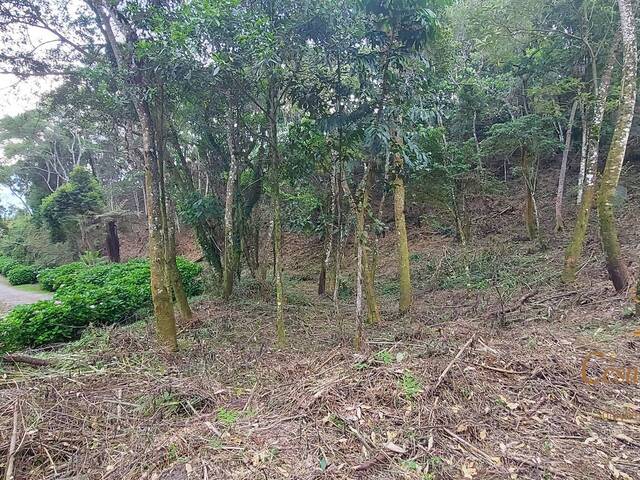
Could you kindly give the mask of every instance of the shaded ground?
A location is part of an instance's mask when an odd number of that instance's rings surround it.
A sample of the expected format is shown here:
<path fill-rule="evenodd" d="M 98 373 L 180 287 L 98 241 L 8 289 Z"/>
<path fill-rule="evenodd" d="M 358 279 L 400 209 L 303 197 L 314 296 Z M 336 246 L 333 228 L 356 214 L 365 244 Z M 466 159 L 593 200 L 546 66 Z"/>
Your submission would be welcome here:
<path fill-rule="evenodd" d="M 52 295 L 42 292 L 34 291 L 21 287 L 15 287 L 9 284 L 6 278 L 0 276 L 0 314 L 5 313 L 13 307 L 17 305 L 34 303 L 40 300 L 50 299 Z"/>
<path fill-rule="evenodd" d="M 640 388 L 637 373 L 640 362 L 640 338 L 634 334 L 638 324 L 629 295 L 616 295 L 606 277 L 596 235 L 590 237 L 578 285 L 565 288 L 558 280 L 566 234 L 548 237 L 549 250 L 538 252 L 521 239 L 521 222 L 515 190 L 509 198 L 483 198 L 475 228 L 482 233 L 471 251 L 461 250 L 454 241 L 423 228 L 411 230 L 412 262 L 416 301 L 411 317 L 399 318 L 395 315 L 397 291 L 393 235 L 380 240 L 378 287 L 384 322 L 367 328 L 368 350 L 360 355 L 352 350 L 353 305 L 349 304 L 352 276 L 346 275 L 341 317 L 335 318 L 330 301 L 315 295 L 319 245 L 289 237 L 286 320 L 290 346 L 283 350 L 275 349 L 273 305 L 257 300 L 257 286 L 245 279 L 239 285 L 236 298 L 229 304 L 205 297 L 196 302 L 194 322 L 180 327 L 179 354 L 158 355 L 151 325 L 89 330 L 79 342 L 49 351 L 29 352 L 53 362 L 44 368 L 6 366 L 0 372 L 0 463 L 7 455 L 15 412 L 20 449 L 16 459 L 17 479 L 301 479 L 433 480 L 438 479 L 640 479 Z M 621 230 L 625 256 L 635 270 L 638 257 L 637 200 L 631 198 Z M 540 203 L 546 231 L 551 232 L 551 200 Z"/>

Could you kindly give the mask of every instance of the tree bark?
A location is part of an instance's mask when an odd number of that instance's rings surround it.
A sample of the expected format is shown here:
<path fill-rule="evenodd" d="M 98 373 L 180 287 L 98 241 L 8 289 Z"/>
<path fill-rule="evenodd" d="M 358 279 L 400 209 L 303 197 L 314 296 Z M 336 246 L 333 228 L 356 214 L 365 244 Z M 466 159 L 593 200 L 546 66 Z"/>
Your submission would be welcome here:
<path fill-rule="evenodd" d="M 412 290 L 410 274 L 410 262 L 405 212 L 405 189 L 404 180 L 402 176 L 404 162 L 401 154 L 397 153 L 395 156 L 394 168 L 395 172 L 394 187 L 394 203 L 395 223 L 398 240 L 399 274 L 399 285 L 400 289 L 399 308 L 399 313 L 403 315 L 409 312 L 412 304 Z"/>
<path fill-rule="evenodd" d="M 568 159 L 572 144 L 572 134 L 574 121 L 578 105 L 578 100 L 576 99 L 573 103 L 570 114 L 565 137 L 565 143 L 559 177 L 555 209 L 555 217 L 556 222 L 555 229 L 558 233 L 564 229 L 563 211 L 564 193 Z"/>
<path fill-rule="evenodd" d="M 535 195 L 537 179 L 537 165 L 538 159 L 536 158 L 534 166 L 531 163 L 531 156 L 524 147 L 521 154 L 522 173 L 525 185 L 526 195 L 524 213 L 524 217 L 527 229 L 529 239 L 532 241 L 540 242 L 540 230 L 537 206 Z"/>
<path fill-rule="evenodd" d="M 614 42 L 600 82 L 599 90 L 592 117 L 589 135 L 587 167 L 584 184 L 582 202 L 578 210 L 575 228 L 569 245 L 565 254 L 565 261 L 562 279 L 564 283 L 573 283 L 576 277 L 577 265 L 582 254 L 589 222 L 589 217 L 595 194 L 598 166 L 598 160 L 601 131 L 607 99 L 611 83 L 618 41 L 618 36 Z"/>
<path fill-rule="evenodd" d="M 229 171 L 226 186 L 224 221 L 223 282 L 223 299 L 228 300 L 232 294 L 234 278 L 234 217 L 235 192 L 236 180 L 238 172 L 238 160 L 236 155 L 235 140 L 235 132 L 236 126 L 234 117 L 230 112 L 228 122 L 227 140 L 230 159 Z"/>
<path fill-rule="evenodd" d="M 586 169 L 588 154 L 588 122 L 586 116 L 586 111 L 584 102 L 582 99 L 580 102 L 582 135 L 581 144 L 581 152 L 578 182 L 577 205 L 580 206 L 582 202 Z"/>
<path fill-rule="evenodd" d="M 119 263 L 121 259 L 120 256 L 120 244 L 118 235 L 117 230 L 117 223 L 113 220 L 108 220 L 106 226 L 107 234 L 105 243 L 107 255 L 110 261 L 114 263 Z"/>
<path fill-rule="evenodd" d="M 358 209 L 356 216 L 356 235 L 358 235 L 357 246 L 356 282 L 356 330 L 354 340 L 355 349 L 359 351 L 363 349 L 365 341 L 364 334 L 364 320 L 363 297 L 364 262 L 364 242 L 360 240 L 360 236 L 364 234 L 364 213 L 362 209 Z"/>
<path fill-rule="evenodd" d="M 375 290 L 374 279 L 369 256 L 368 236 L 366 227 L 365 216 L 368 209 L 370 172 L 368 164 L 365 164 L 365 171 L 355 196 L 351 194 L 345 178 L 342 178 L 343 189 L 347 194 L 350 199 L 352 209 L 355 213 L 356 217 L 356 229 L 355 234 L 358 247 L 358 254 L 361 260 L 358 269 L 361 270 L 361 282 L 368 311 L 367 321 L 372 324 L 378 323 L 380 319 L 380 314 Z"/>
<path fill-rule="evenodd" d="M 282 248 L 282 233 L 281 216 L 280 193 L 280 177 L 279 173 L 280 163 L 280 156 L 277 132 L 278 98 L 278 91 L 273 85 L 269 85 L 269 93 L 267 115 L 269 124 L 268 131 L 270 148 L 271 164 L 271 190 L 273 218 L 274 279 L 276 298 L 276 326 L 277 344 L 281 347 L 286 344 L 286 334 L 284 322 L 284 288 L 283 281 Z"/>
<path fill-rule="evenodd" d="M 110 16 L 104 11 L 102 2 L 96 2 L 94 6 L 103 26 L 105 38 L 115 57 L 118 68 L 126 71 L 132 68 L 129 81 L 131 87 L 129 94 L 140 123 L 145 176 L 147 213 L 149 232 L 149 251 L 152 300 L 160 344 L 170 350 L 177 351 L 177 341 L 175 319 L 171 294 L 166 282 L 166 274 L 165 241 L 162 222 L 163 210 L 161 190 L 162 179 L 160 174 L 159 161 L 155 144 L 154 126 L 148 103 L 144 96 L 149 90 L 146 84 L 142 67 L 134 59 L 132 67 L 126 65 L 119 44 L 113 31 Z M 128 44 L 133 44 L 137 39 L 133 30 L 121 24 L 124 29 Z M 108 12 L 110 7 L 106 6 Z"/>
<path fill-rule="evenodd" d="M 613 202 L 619 181 L 626 152 L 627 144 L 633 120 L 637 93 L 637 67 L 638 59 L 634 7 L 634 2 L 630 0 L 618 0 L 620 15 L 624 60 L 622 71 L 622 88 L 617 122 L 614 131 L 611 144 L 597 197 L 597 208 L 600 226 L 600 234 L 606 258 L 606 266 L 610 278 L 618 292 L 626 290 L 629 284 L 629 280 L 627 270 L 621 258 L 620 245 L 615 224 Z"/>
<path fill-rule="evenodd" d="M 167 200 L 167 216 L 166 220 L 167 228 L 167 243 L 166 248 L 168 280 L 180 312 L 184 320 L 190 320 L 193 316 L 179 271 L 177 267 L 176 227 L 175 218 L 175 205 L 171 200 Z"/>

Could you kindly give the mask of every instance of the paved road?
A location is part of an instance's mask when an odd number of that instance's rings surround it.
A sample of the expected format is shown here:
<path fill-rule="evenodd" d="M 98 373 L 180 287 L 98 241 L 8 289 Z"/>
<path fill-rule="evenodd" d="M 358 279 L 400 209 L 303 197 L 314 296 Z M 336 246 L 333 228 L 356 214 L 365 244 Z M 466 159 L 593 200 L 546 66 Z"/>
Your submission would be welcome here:
<path fill-rule="evenodd" d="M 0 277 L 0 313 L 3 313 L 13 307 L 20 304 L 27 304 L 34 303 L 40 300 L 50 299 L 52 295 L 25 291 L 11 286 L 4 277 Z"/>

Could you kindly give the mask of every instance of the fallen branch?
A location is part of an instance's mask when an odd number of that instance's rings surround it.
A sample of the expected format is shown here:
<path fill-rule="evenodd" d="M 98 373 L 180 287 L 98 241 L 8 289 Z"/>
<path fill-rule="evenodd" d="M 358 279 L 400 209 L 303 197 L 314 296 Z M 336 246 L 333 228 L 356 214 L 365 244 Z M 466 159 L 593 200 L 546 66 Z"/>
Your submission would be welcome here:
<path fill-rule="evenodd" d="M 479 458 L 485 461 L 490 465 L 494 467 L 499 466 L 499 462 L 480 449 L 456 434 L 447 428 L 443 428 L 443 431 L 453 439 L 458 441 L 462 445 L 466 447 L 470 450 Z"/>
<path fill-rule="evenodd" d="M 18 426 L 18 402 L 16 401 L 14 405 L 13 420 L 13 426 L 7 460 L 5 475 L 5 480 L 13 480 L 13 473 L 15 462 L 15 458 L 17 442 Z"/>
<path fill-rule="evenodd" d="M 570 477 L 570 475 L 550 465 L 543 465 L 536 462 L 528 459 L 524 457 L 511 454 L 512 455 L 504 455 L 504 459 L 505 458 L 514 462 L 521 463 L 541 471 L 550 473 L 556 477 Z"/>
<path fill-rule="evenodd" d="M 47 366 L 52 365 L 50 361 L 33 357 L 17 354 L 12 355 L 5 355 L 0 358 L 3 362 L 14 364 L 18 364 L 21 363 L 39 367 Z"/>
<path fill-rule="evenodd" d="M 477 335 L 476 331 L 471 337 L 462 347 L 440 375 L 437 381 L 434 386 L 429 389 L 427 393 L 432 394 L 440 385 L 456 361 L 461 357 L 463 353 L 473 342 Z"/>
<path fill-rule="evenodd" d="M 503 320 L 506 314 L 514 312 L 518 310 L 531 298 L 537 294 L 537 291 L 532 291 L 521 297 L 518 302 L 508 308 L 504 308 L 502 304 L 500 309 L 491 311 L 487 314 L 487 318 L 495 318 L 500 316 Z"/>

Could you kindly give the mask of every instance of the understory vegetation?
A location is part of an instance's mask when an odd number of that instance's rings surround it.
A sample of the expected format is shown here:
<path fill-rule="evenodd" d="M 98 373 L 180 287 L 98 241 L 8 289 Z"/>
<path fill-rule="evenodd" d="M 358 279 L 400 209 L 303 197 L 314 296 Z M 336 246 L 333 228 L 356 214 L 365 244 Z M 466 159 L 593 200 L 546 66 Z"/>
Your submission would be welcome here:
<path fill-rule="evenodd" d="M 147 314 L 151 305 L 150 276 L 148 260 L 133 260 L 122 264 L 106 264 L 91 266 L 78 262 L 42 271 L 37 277 L 44 289 L 55 292 L 53 299 L 16 307 L 0 321 L 0 351 L 9 351 L 30 346 L 34 347 L 49 343 L 72 340 L 79 337 L 89 324 L 97 326 L 130 322 Z M 187 295 L 192 296 L 202 293 L 199 277 L 201 266 L 179 258 L 177 262 L 179 273 Z M 11 282 L 12 275 L 31 267 L 19 267 L 10 270 L 7 275 Z M 27 283 L 33 283 L 35 276 Z"/>
<path fill-rule="evenodd" d="M 0 134 L 0 475 L 7 480 L 256 480 L 339 480 L 640 479 L 640 388 L 637 365 L 640 348 L 640 131 L 638 119 L 638 0 L 5 0 L 0 5 Z"/>

